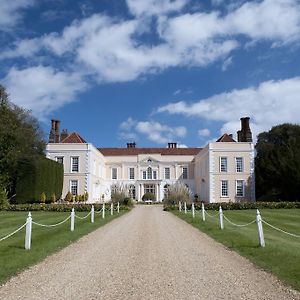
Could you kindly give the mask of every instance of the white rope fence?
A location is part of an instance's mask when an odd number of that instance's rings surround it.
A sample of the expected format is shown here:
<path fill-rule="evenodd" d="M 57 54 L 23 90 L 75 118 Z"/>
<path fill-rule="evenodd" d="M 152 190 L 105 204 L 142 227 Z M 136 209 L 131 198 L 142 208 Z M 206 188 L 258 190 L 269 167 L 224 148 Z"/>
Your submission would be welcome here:
<path fill-rule="evenodd" d="M 205 210 L 205 208 L 203 202 L 201 208 L 202 216 L 202 220 L 206 222 L 206 215 L 210 217 L 211 218 L 217 218 L 219 215 L 219 225 L 221 230 L 225 229 L 224 228 L 224 219 L 230 224 L 233 226 L 240 227 L 246 227 L 251 225 L 255 223 L 257 224 L 259 240 L 259 243 L 261 247 L 265 247 L 265 242 L 264 238 L 263 225 L 264 224 L 270 227 L 275 230 L 293 237 L 300 238 L 300 235 L 293 233 L 288 232 L 277 227 L 269 223 L 262 219 L 261 215 L 259 210 L 257 208 L 256 215 L 256 219 L 244 224 L 237 224 L 233 222 L 227 217 L 224 215 L 221 205 L 217 214 L 213 215 L 209 213 Z M 192 217 L 195 218 L 196 209 L 195 208 L 194 203 L 192 203 L 191 207 Z M 190 210 L 187 210 L 187 205 L 185 201 L 184 204 L 184 212 L 185 214 Z M 179 202 L 179 212 L 182 212 L 182 204 L 183 203 Z"/>
<path fill-rule="evenodd" d="M 18 232 L 22 229 L 27 225 L 27 222 L 24 223 L 24 224 L 13 232 L 4 237 L 3 236 L 0 240 L 0 242 L 5 240 L 12 236 Z"/>
<path fill-rule="evenodd" d="M 83 217 L 77 216 L 73 207 L 72 210 L 70 214 L 67 218 L 60 222 L 55 224 L 44 224 L 37 222 L 33 221 L 32 218 L 31 212 L 28 213 L 28 216 L 26 222 L 20 227 L 11 233 L 1 238 L 0 237 L 0 242 L 1 242 L 9 238 L 21 230 L 25 227 L 26 227 L 25 239 L 25 249 L 30 251 L 31 247 L 32 226 L 34 223 L 34 225 L 42 227 L 51 228 L 59 226 L 65 223 L 69 220 L 71 221 L 70 224 L 70 230 L 73 231 L 75 230 L 75 218 L 82 220 L 83 220 L 87 219 L 90 215 L 90 219 L 91 223 L 94 223 L 94 219 L 95 213 L 96 213 L 100 214 L 102 211 L 102 217 L 104 220 L 105 216 L 105 203 L 103 203 L 102 208 L 100 211 L 95 212 L 94 205 L 92 205 L 91 210 L 86 216 Z M 120 211 L 120 206 L 118 201 L 116 209 L 114 206 L 112 202 L 110 208 L 111 215 L 113 215 L 114 209 L 118 214 Z"/>

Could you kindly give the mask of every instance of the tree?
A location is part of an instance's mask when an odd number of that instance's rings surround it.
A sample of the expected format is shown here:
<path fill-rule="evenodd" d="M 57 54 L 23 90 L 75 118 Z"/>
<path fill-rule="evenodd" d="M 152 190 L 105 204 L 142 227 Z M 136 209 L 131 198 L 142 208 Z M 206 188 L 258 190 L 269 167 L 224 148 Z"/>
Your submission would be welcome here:
<path fill-rule="evenodd" d="M 258 140 L 256 146 L 257 155 L 255 160 L 256 176 L 256 188 L 258 201 L 260 199 L 274 199 L 285 201 L 300 201 L 300 126 L 291 124 L 283 124 L 274 127 L 268 132 L 264 132 L 258 135 Z"/>
<path fill-rule="evenodd" d="M 44 155 L 45 143 L 43 139 L 43 134 L 36 119 L 31 115 L 30 111 L 22 108 L 10 102 L 9 97 L 4 87 L 0 85 L 0 115 L 1 119 L 0 126 L 0 185 L 6 189 L 10 198 L 15 192 L 17 164 L 20 159 L 25 158 L 34 159 L 34 157 Z"/>

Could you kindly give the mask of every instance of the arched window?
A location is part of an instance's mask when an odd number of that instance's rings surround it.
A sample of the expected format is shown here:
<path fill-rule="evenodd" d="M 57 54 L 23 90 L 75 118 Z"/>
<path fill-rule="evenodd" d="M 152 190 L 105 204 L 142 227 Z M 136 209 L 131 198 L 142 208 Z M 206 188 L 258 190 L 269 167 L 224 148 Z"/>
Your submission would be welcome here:
<path fill-rule="evenodd" d="M 152 179 L 152 168 L 150 167 L 148 167 L 147 172 L 147 179 Z"/>

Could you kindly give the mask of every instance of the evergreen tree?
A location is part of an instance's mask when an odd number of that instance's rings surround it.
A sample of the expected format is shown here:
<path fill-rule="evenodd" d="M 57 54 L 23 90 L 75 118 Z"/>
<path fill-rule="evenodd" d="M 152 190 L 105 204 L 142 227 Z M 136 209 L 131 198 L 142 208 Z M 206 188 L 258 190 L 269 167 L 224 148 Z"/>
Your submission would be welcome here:
<path fill-rule="evenodd" d="M 258 135 L 258 140 L 256 146 L 257 155 L 255 163 L 256 165 L 256 182 L 257 198 L 263 198 L 267 200 L 270 198 L 286 201 L 300 201 L 300 126 L 291 124 L 283 124 L 274 127 L 268 132 L 264 132 Z"/>

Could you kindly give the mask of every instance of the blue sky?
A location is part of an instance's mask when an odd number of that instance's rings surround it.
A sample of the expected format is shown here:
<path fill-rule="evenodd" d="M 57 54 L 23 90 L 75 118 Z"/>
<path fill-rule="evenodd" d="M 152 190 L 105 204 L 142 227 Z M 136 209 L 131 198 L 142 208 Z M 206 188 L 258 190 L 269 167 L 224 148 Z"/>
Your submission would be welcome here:
<path fill-rule="evenodd" d="M 76 130 L 87 140 L 100 147 L 120 147 L 134 140 L 140 146 L 164 147 L 168 141 L 177 141 L 181 146 L 197 147 L 217 138 L 224 132 L 235 133 L 239 128 L 239 117 L 250 116 L 254 135 L 283 122 L 299 123 L 300 117 L 300 43 L 300 0 L 235 1 L 231 0 L 97 0 L 2 0 L 0 15 L 0 38 L 2 46 L 0 52 L 0 83 L 6 87 L 13 102 L 31 110 L 40 121 L 44 132 L 49 133 L 50 118 L 60 119 L 63 127 L 71 131 Z"/>

